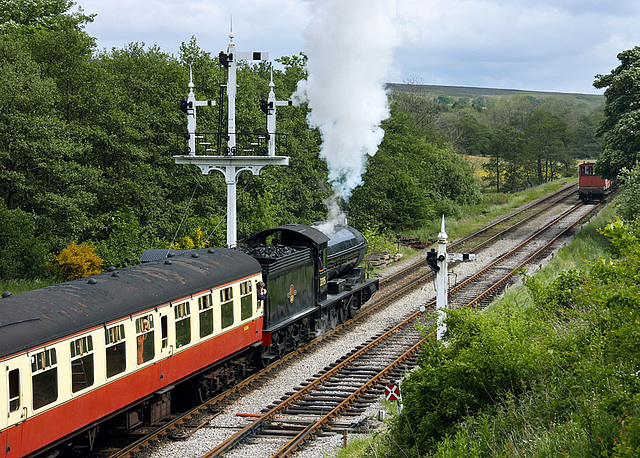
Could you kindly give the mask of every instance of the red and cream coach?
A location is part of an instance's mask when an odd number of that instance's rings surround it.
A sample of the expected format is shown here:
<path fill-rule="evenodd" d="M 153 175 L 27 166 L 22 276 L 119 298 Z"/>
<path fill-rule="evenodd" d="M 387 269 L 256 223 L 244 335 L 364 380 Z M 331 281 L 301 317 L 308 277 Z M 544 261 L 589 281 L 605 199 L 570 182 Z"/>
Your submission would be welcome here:
<path fill-rule="evenodd" d="M 6 457 L 21 457 L 37 451 L 70 435 L 86 431 L 93 438 L 98 421 L 123 413 L 127 427 L 133 427 L 149 417 L 150 422 L 166 417 L 170 411 L 170 387 L 188 376 L 260 342 L 262 329 L 262 305 L 256 298 L 256 284 L 262 279 L 260 263 L 239 251 L 217 248 L 212 250 L 197 250 L 190 254 L 128 268 L 4 298 L 0 302 L 0 345 L 4 377 L 0 377 L 3 396 L 0 404 L 7 413 L 0 422 L 0 447 Z"/>

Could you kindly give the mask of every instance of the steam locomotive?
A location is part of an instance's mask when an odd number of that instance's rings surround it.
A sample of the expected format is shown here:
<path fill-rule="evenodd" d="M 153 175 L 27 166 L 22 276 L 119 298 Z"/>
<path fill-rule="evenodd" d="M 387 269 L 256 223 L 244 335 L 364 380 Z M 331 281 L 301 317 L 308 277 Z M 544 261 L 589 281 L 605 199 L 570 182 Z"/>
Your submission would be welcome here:
<path fill-rule="evenodd" d="M 237 382 L 252 367 L 275 360 L 313 337 L 327 331 L 354 315 L 378 288 L 378 280 L 369 278 L 359 266 L 366 254 L 367 242 L 359 231 L 343 224 L 323 233 L 321 225 L 290 224 L 263 231 L 249 238 L 244 246 L 235 249 L 215 248 L 192 250 L 151 250 L 143 254 L 141 264 L 120 270 L 110 268 L 106 273 L 12 296 L 6 292 L 0 302 L 0 356 L 5 376 L 0 378 L 0 431 L 0 457 L 36 456 L 46 451 L 60 451 L 70 438 L 82 439 L 84 448 L 92 449 L 100 427 L 129 429 L 164 419 L 171 414 L 172 394 L 188 391 L 202 398 Z M 258 300 L 257 288 L 264 281 L 267 296 Z"/>

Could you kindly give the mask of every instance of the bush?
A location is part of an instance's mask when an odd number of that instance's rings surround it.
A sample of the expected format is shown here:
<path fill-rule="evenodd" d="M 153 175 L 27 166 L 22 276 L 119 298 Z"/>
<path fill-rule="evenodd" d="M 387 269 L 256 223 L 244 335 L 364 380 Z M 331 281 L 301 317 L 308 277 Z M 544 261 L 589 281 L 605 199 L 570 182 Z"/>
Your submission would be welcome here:
<path fill-rule="evenodd" d="M 103 262 L 99 255 L 95 253 L 95 247 L 85 243 L 77 244 L 73 242 L 57 255 L 53 255 L 53 259 L 47 264 L 47 268 L 62 280 L 70 280 L 82 278 L 101 273 L 101 266 Z"/>
<path fill-rule="evenodd" d="M 387 251 L 395 255 L 398 251 L 398 246 L 390 236 L 382 232 L 377 228 L 366 225 L 361 230 L 368 243 L 368 253 Z"/>
<path fill-rule="evenodd" d="M 467 416 L 486 411 L 494 411 L 497 400 L 521 394 L 528 387 L 531 374 L 535 371 L 539 363 L 535 356 L 535 346 L 530 338 L 532 331 L 526 320 L 520 321 L 518 312 L 512 311 L 506 316 L 476 315 L 475 310 L 450 310 L 447 319 L 447 333 L 449 341 L 447 347 L 436 341 L 430 341 L 419 357 L 419 368 L 412 372 L 402 385 L 404 409 L 394 426 L 394 433 L 399 442 L 422 455 L 448 434 L 454 434 L 458 423 Z"/>
<path fill-rule="evenodd" d="M 209 241 L 201 228 L 197 227 L 194 231 L 193 236 L 189 235 L 185 236 L 180 241 L 171 243 L 171 248 L 176 249 L 195 249 L 203 248 L 209 246 Z"/>
<path fill-rule="evenodd" d="M 100 220 L 100 226 L 104 227 L 104 233 L 94 235 L 93 243 L 97 251 L 104 260 L 104 265 L 120 268 L 138 264 L 140 255 L 147 249 L 154 248 L 166 247 L 167 243 L 161 243 L 151 227 L 142 227 L 134 212 L 114 212 L 102 216 Z"/>
<path fill-rule="evenodd" d="M 619 210 L 621 217 L 627 221 L 631 221 L 638 217 L 640 213 L 640 162 L 630 170 L 626 168 L 622 169 L 619 177 L 620 185 L 620 191 L 616 201 L 616 208 Z"/>

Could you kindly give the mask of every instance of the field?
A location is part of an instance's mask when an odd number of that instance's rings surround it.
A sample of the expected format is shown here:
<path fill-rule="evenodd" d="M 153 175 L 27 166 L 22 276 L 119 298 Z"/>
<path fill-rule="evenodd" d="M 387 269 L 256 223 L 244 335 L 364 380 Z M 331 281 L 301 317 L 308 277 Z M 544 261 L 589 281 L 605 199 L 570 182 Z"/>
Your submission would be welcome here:
<path fill-rule="evenodd" d="M 388 83 L 387 89 L 398 92 L 409 92 L 429 95 L 435 98 L 442 96 L 458 99 L 463 98 L 476 99 L 500 96 L 510 96 L 519 95 L 541 99 L 551 97 L 560 100 L 571 102 L 585 103 L 592 107 L 603 104 L 605 96 L 598 94 L 563 93 L 555 92 L 529 91 L 525 90 L 471 87 L 431 85 Z"/>

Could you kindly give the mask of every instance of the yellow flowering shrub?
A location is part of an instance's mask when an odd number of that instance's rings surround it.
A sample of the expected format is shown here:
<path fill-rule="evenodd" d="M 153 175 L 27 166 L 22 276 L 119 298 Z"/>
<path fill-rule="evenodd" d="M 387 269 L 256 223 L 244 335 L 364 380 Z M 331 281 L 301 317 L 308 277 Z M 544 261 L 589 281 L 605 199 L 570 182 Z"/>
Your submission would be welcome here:
<path fill-rule="evenodd" d="M 176 249 L 196 249 L 203 248 L 208 246 L 211 241 L 207 240 L 202 228 L 199 227 L 195 229 L 193 236 L 188 235 L 184 237 L 178 242 L 174 242 L 171 244 L 171 248 Z"/>
<path fill-rule="evenodd" d="M 47 264 L 47 268 L 57 276 L 65 280 L 70 280 L 87 277 L 101 273 L 101 267 L 103 260 L 95 251 L 95 247 L 86 243 L 77 244 L 73 242 L 57 254 L 52 256 L 52 260 Z"/>

